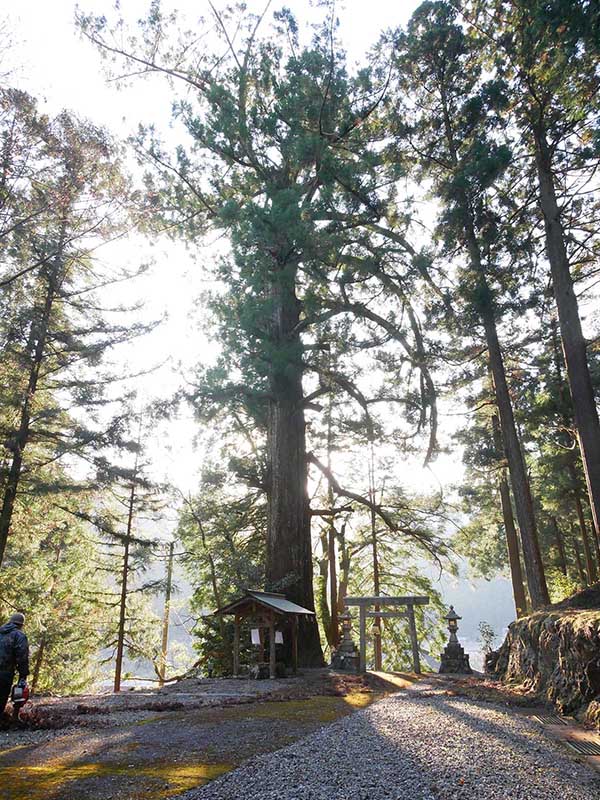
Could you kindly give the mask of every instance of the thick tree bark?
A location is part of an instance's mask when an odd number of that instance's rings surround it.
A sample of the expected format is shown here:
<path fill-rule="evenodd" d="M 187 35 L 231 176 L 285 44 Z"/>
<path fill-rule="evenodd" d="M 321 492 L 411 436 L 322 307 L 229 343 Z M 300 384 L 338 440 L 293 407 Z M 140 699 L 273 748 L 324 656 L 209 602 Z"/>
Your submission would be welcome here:
<path fill-rule="evenodd" d="M 289 264 L 283 266 L 273 282 L 271 297 L 273 305 L 272 327 L 271 394 L 268 429 L 268 447 L 270 470 L 270 481 L 268 497 L 268 515 L 266 580 L 269 590 L 283 592 L 292 601 L 314 612 L 313 573 L 311 539 L 311 519 L 307 489 L 307 468 L 302 379 L 302 349 L 299 335 L 293 332 L 299 321 L 299 303 L 295 294 L 296 267 Z M 322 666 L 323 659 L 316 617 L 302 617 L 299 626 L 299 664 L 305 667 Z M 291 663 L 291 643 L 285 639 L 284 646 L 285 655 Z"/>
<path fill-rule="evenodd" d="M 32 695 L 34 695 L 38 684 L 41 668 L 44 658 L 47 641 L 45 634 L 42 634 L 34 662 L 33 670 L 30 689 Z"/>
<path fill-rule="evenodd" d="M 336 551 L 335 545 L 336 535 L 336 529 L 332 518 L 328 531 L 328 556 L 329 578 L 329 596 L 331 644 L 334 648 L 338 646 L 340 637 L 337 601 L 337 584 Z"/>
<path fill-rule="evenodd" d="M 334 492 L 330 482 L 328 485 L 328 500 L 329 508 L 332 512 L 327 533 L 327 548 L 329 579 L 329 591 L 330 633 L 328 640 L 333 650 L 339 645 L 340 637 L 338 614 L 337 595 L 336 536 L 335 517 L 333 513 L 335 502 Z M 327 427 L 327 466 L 331 470 L 331 459 L 333 444 L 332 412 L 333 398 L 333 391 L 329 392 Z"/>
<path fill-rule="evenodd" d="M 510 498 L 510 491 L 504 470 L 499 486 L 509 562 L 516 614 L 517 618 L 527 615 L 527 602 L 525 592 L 519 551 L 517 531 L 516 531 Z"/>
<path fill-rule="evenodd" d="M 598 574 L 592 551 L 588 532 L 581 508 L 581 504 L 577 497 L 576 504 L 583 545 L 586 565 L 586 570 L 589 577 L 590 584 L 595 583 L 598 579 Z"/>
<path fill-rule="evenodd" d="M 344 600 L 347 595 L 351 558 L 350 552 L 346 542 L 345 531 L 345 523 L 341 525 L 338 535 L 339 551 L 340 555 L 339 568 L 339 574 L 337 599 L 337 607 L 340 614 L 345 612 Z"/>
<path fill-rule="evenodd" d="M 380 596 L 380 567 L 378 551 L 376 505 L 375 468 L 374 439 L 374 433 L 372 421 L 367 409 L 365 409 L 369 446 L 369 468 L 368 472 L 369 482 L 369 500 L 371 504 L 370 513 L 370 524 L 372 559 L 373 585 L 373 596 Z M 382 671 L 382 643 L 381 639 L 382 627 L 382 621 L 381 617 L 374 617 L 373 624 L 374 669 L 378 671 Z M 374 605 L 374 613 L 381 610 L 379 605 Z"/>
<path fill-rule="evenodd" d="M 506 378 L 504 363 L 497 332 L 493 294 L 488 283 L 476 231 L 476 227 L 469 196 L 465 189 L 458 189 L 458 200 L 463 216 L 464 245 L 467 252 L 473 277 L 474 303 L 484 328 L 489 364 L 493 377 L 495 397 L 499 415 L 503 444 L 508 464 L 510 479 L 522 544 L 529 595 L 533 609 L 548 604 L 549 599 L 537 532 L 534 510 L 527 473 L 515 422 L 511 399 Z M 441 95 L 445 136 L 454 168 L 460 164 L 454 134 L 453 121 L 444 88 Z"/>
<path fill-rule="evenodd" d="M 333 649 L 331 618 L 330 609 L 328 603 L 328 590 L 327 592 L 329 569 L 329 555 L 328 530 L 324 529 L 320 533 L 321 556 L 318 561 L 319 574 L 317 584 L 317 589 L 316 604 L 329 648 Z"/>
<path fill-rule="evenodd" d="M 377 528 L 376 524 L 375 501 L 376 503 L 374 480 L 374 468 L 373 447 L 371 442 L 370 480 L 369 495 L 369 499 L 372 505 L 370 511 L 371 542 L 372 556 L 373 582 L 373 593 L 375 597 L 380 596 L 380 569 L 378 553 Z M 375 670 L 381 671 L 382 667 L 381 621 L 380 617 L 373 618 L 374 662 Z M 374 605 L 374 612 L 380 612 L 380 605 Z"/>
<path fill-rule="evenodd" d="M 586 560 L 587 572 L 592 583 L 598 579 L 597 567 L 593 560 L 586 522 L 583 509 L 577 460 L 576 455 L 571 446 L 573 442 L 571 432 L 573 425 L 573 420 L 571 414 L 572 407 L 563 375 L 559 344 L 555 320 L 551 321 L 551 332 L 555 371 L 561 408 L 562 421 L 564 430 L 562 436 L 564 446 L 567 450 L 566 457 L 566 463 L 571 485 Z M 595 544 L 597 540 L 592 520 L 592 532 Z"/>
<path fill-rule="evenodd" d="M 583 587 L 587 586 L 589 583 L 585 571 L 584 571 L 580 552 L 578 543 L 577 536 L 573 534 L 572 537 L 572 541 L 575 557 L 576 564 L 580 580 Z"/>
<path fill-rule="evenodd" d="M 558 525 L 556 517 L 552 516 L 551 519 L 553 530 L 554 532 L 558 555 L 558 567 L 566 577 L 568 573 L 566 556 L 563 537 Z"/>
<path fill-rule="evenodd" d="M 373 568 L 373 584 L 374 596 L 380 596 L 380 571 L 378 553 L 378 549 L 375 512 L 372 507 L 371 513 L 372 552 Z M 373 620 L 373 626 L 378 632 L 374 632 L 374 663 L 376 671 L 381 671 L 382 667 L 381 618 L 376 616 Z M 374 611 L 380 612 L 380 606 L 375 604 Z"/>
<path fill-rule="evenodd" d="M 502 353 L 498 338 L 490 291 L 480 265 L 479 272 L 482 299 L 479 310 L 484 327 L 490 367 L 493 376 L 495 397 L 498 410 L 503 443 L 508 465 L 519 528 L 521 535 L 527 581 L 531 602 L 534 609 L 549 603 L 549 598 L 539 544 L 533 504 L 529 483 L 515 421 L 504 365 Z M 472 262 L 475 254 L 471 254 Z"/>
<path fill-rule="evenodd" d="M 600 569 L 600 540 L 594 528 L 593 519 L 591 519 L 591 528 L 593 539 L 593 543 L 596 556 L 596 561 L 599 571 Z"/>
<path fill-rule="evenodd" d="M 551 269 L 553 287 L 558 313 L 565 360 L 583 466 L 596 534 L 600 534 L 600 425 L 587 358 L 587 345 L 582 331 L 577 300 L 574 290 L 554 183 L 551 154 L 543 127 L 534 125 L 535 156 L 539 188 L 539 200 L 544 219 L 547 254 Z"/>
<path fill-rule="evenodd" d="M 596 564 L 593 559 L 583 507 L 580 489 L 580 481 L 578 473 L 578 466 L 575 452 L 571 449 L 572 439 L 570 432 L 573 426 L 573 422 L 570 412 L 572 407 L 568 396 L 568 392 L 563 377 L 556 324 L 554 319 L 551 323 L 551 329 L 555 371 L 561 405 L 561 413 L 564 431 L 562 436 L 565 448 L 568 448 L 566 463 L 571 485 L 586 560 L 587 573 L 590 577 L 590 582 L 595 582 L 598 576 Z M 596 542 L 595 530 L 592 521 L 592 533 Z"/>
<path fill-rule="evenodd" d="M 598 574 L 596 565 L 593 555 L 581 499 L 577 482 L 577 474 L 574 466 L 571 462 L 569 465 L 569 472 L 573 485 L 573 496 L 583 545 L 586 564 L 586 570 L 591 584 L 598 580 Z"/>
<path fill-rule="evenodd" d="M 506 541 L 513 593 L 517 619 L 527 613 L 527 604 L 520 558 L 517 532 L 515 526 L 509 487 L 506 475 L 506 471 L 503 467 L 499 483 L 499 489 Z M 498 417 L 494 414 L 492 418 L 492 424 L 494 443 L 499 459 L 502 455 L 502 439 Z"/>

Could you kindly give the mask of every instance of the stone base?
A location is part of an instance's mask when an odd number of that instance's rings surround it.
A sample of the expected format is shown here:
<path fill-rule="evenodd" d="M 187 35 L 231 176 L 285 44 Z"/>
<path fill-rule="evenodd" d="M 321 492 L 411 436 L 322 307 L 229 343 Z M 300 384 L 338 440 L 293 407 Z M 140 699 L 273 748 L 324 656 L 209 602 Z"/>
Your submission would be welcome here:
<path fill-rule="evenodd" d="M 331 668 L 337 670 L 348 672 L 357 673 L 359 672 L 359 654 L 356 652 L 346 652 L 339 650 L 333 652 L 331 660 Z"/>
<path fill-rule="evenodd" d="M 448 644 L 441 656 L 441 664 L 439 670 L 439 674 L 472 674 L 472 670 L 469 661 L 469 656 L 464 651 L 463 647 L 457 644 Z"/>

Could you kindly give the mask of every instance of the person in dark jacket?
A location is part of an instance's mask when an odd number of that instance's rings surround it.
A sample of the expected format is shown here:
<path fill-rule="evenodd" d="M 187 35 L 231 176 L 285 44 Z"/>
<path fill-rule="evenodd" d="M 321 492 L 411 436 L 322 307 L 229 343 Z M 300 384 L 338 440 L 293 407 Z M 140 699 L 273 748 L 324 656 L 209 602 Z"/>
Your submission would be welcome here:
<path fill-rule="evenodd" d="M 19 686 L 25 686 L 29 670 L 29 649 L 27 637 L 22 629 L 26 620 L 22 613 L 14 613 L 6 624 L 0 627 L 0 715 L 3 711 L 9 698 L 16 670 L 19 675 Z"/>

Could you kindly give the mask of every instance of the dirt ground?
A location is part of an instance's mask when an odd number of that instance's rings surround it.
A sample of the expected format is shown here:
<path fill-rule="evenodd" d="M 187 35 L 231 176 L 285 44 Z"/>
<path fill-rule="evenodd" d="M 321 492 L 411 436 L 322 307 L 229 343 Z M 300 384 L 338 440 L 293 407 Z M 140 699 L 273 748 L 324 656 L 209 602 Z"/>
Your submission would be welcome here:
<path fill-rule="evenodd" d="M 0 800 L 162 800 L 198 786 L 257 755 L 280 748 L 334 720 L 414 681 L 414 676 L 345 676 L 325 670 L 308 670 L 298 677 L 272 681 L 226 680 L 188 680 L 164 689 L 127 692 L 117 695 L 97 695 L 35 700 L 29 706 L 24 728 L 0 731 Z"/>

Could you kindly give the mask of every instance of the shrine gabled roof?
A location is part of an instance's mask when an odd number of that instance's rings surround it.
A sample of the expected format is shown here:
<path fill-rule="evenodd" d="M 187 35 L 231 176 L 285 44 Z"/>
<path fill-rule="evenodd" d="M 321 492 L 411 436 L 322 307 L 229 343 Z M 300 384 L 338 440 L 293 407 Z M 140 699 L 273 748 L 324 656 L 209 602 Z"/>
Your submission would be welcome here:
<path fill-rule="evenodd" d="M 309 610 L 287 599 L 284 594 L 266 592 L 255 590 L 247 590 L 245 595 L 233 601 L 229 604 L 215 611 L 213 615 L 224 615 L 234 613 L 250 603 L 255 603 L 274 611 L 279 614 L 304 615 L 314 616 L 315 612 Z"/>

